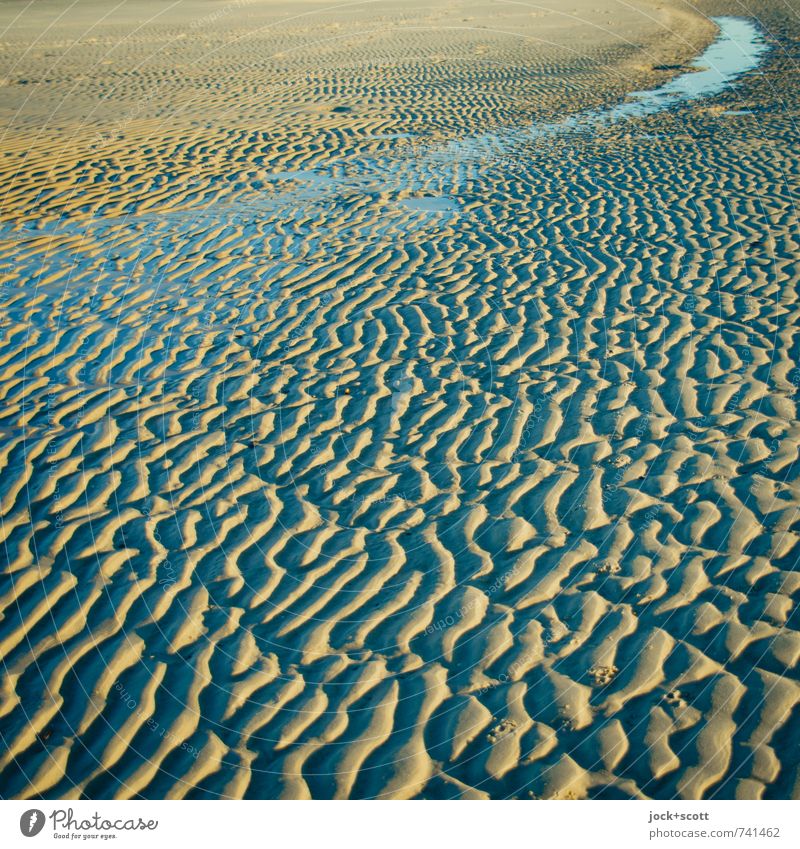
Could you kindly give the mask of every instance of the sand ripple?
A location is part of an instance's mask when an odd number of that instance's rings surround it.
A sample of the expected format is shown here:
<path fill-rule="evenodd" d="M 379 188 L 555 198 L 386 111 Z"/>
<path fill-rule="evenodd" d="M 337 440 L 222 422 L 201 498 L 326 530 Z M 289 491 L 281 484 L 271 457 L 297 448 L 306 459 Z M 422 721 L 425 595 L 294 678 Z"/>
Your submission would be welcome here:
<path fill-rule="evenodd" d="M 6 214 L 0 240 L 3 282 L 0 318 L 1 628 L 0 776 L 6 796 L 89 797 L 784 797 L 797 795 L 798 579 L 798 243 L 794 202 L 800 167 L 791 136 L 795 104 L 783 102 L 798 41 L 776 17 L 765 75 L 749 75 L 736 90 L 678 112 L 528 143 L 515 159 L 459 160 L 424 171 L 413 165 L 446 147 L 398 112 L 389 123 L 345 112 L 305 113 L 262 129 L 240 123 L 163 126 L 138 118 L 92 142 L 39 137 L 15 128 L 0 168 Z M 444 94 L 441 135 L 508 107 L 492 103 L 520 74 L 500 62 L 472 84 L 488 92 L 463 119 Z M 311 86 L 318 101 L 350 103 L 375 86 L 370 66 L 356 67 L 335 94 L 323 62 Z M 439 66 L 410 62 L 383 79 L 426 92 L 441 84 Z M 145 66 L 114 81 L 117 97 L 135 99 L 146 75 L 167 72 Z M 256 86 L 240 95 L 257 106 L 268 95 Z M 211 85 L 209 115 L 221 105 Z"/>

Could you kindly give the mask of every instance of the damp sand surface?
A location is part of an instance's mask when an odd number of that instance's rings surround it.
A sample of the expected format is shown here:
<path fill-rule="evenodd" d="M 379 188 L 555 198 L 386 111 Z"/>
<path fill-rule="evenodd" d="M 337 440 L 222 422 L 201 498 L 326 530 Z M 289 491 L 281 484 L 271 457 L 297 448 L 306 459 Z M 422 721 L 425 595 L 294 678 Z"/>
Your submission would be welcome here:
<path fill-rule="evenodd" d="M 682 4 L 574 0 L 576 10 L 463 0 L 450 4 L 374 3 L 344 9 L 269 2 L 213 9 L 206 3 L 112 5 L 92 0 L 65 17 L 57 3 L 3 3 L 0 108 L 5 127 L 0 172 L 0 476 L 0 784 L 11 798 L 786 798 L 800 796 L 796 741 L 800 638 L 796 618 L 798 536 L 797 277 L 796 24 L 782 3 L 761 2 L 758 22 L 720 1 L 688 13 Z"/>

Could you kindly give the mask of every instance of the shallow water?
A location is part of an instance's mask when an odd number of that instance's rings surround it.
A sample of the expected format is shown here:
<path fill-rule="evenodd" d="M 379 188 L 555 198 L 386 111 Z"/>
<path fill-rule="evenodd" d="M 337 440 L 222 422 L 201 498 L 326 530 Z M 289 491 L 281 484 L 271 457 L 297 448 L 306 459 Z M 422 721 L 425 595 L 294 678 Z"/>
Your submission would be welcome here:
<path fill-rule="evenodd" d="M 521 128 L 510 127 L 427 147 L 417 148 L 413 156 L 403 155 L 383 160 L 359 160 L 345 181 L 337 181 L 340 189 L 375 185 L 376 178 L 384 191 L 415 191 L 420 197 L 402 202 L 408 208 L 431 208 L 433 190 L 438 191 L 442 203 L 459 194 L 465 181 L 474 175 L 474 168 L 499 162 L 512 163 L 520 160 L 521 148 L 534 142 L 572 133 L 591 133 L 602 127 L 637 118 L 641 118 L 718 94 L 733 85 L 741 75 L 758 67 L 769 48 L 756 24 L 748 19 L 725 16 L 712 18 L 720 30 L 714 42 L 688 64 L 689 70 L 676 76 L 657 89 L 632 93 L 622 102 L 601 109 L 583 111 L 554 122 L 535 124 Z"/>
<path fill-rule="evenodd" d="M 687 66 L 695 70 L 680 74 L 655 90 L 631 93 L 628 100 L 603 109 L 581 112 L 558 121 L 521 128 L 508 128 L 416 150 L 412 156 L 402 150 L 399 156 L 376 159 L 364 158 L 345 166 L 345 174 L 341 170 L 342 163 L 334 163 L 330 169 L 283 170 L 267 175 L 266 179 L 273 187 L 282 183 L 289 185 L 277 191 L 255 191 L 242 198 L 241 208 L 233 211 L 228 204 L 193 211 L 186 220 L 194 225 L 201 221 L 220 223 L 235 213 L 256 216 L 276 207 L 298 208 L 300 202 L 317 203 L 332 200 L 346 191 L 418 192 L 417 197 L 404 198 L 399 205 L 415 212 L 453 213 L 459 210 L 447 197 L 459 194 L 464 175 L 462 167 L 489 164 L 501 158 L 513 158 L 521 145 L 569 132 L 590 132 L 598 127 L 654 114 L 686 103 L 718 94 L 733 85 L 741 75 L 756 68 L 769 48 L 756 24 L 746 19 L 726 16 L 711 18 L 721 30 L 714 42 Z M 65 221 L 34 231 L 36 236 L 77 228 L 75 224 Z M 410 136 L 406 133 L 386 133 L 373 138 L 404 139 Z M 2 237 L 18 239 L 20 235 L 12 229 Z M 141 216 L 126 220 L 141 221 Z M 436 187 L 438 196 L 430 191 Z"/>
<path fill-rule="evenodd" d="M 400 201 L 402 205 L 409 209 L 422 212 L 451 213 L 459 211 L 457 205 L 452 201 L 445 197 L 423 196 L 421 197 L 408 198 Z"/>
<path fill-rule="evenodd" d="M 691 62 L 689 67 L 697 69 L 680 75 L 655 90 L 634 93 L 630 96 L 636 99 L 596 113 L 587 113 L 585 120 L 606 123 L 653 114 L 676 105 L 716 95 L 728 88 L 743 74 L 757 67 L 762 57 L 769 49 L 756 25 L 749 20 L 732 17 L 718 17 L 712 19 L 721 28 L 718 37 L 702 54 Z"/>
<path fill-rule="evenodd" d="M 529 125 L 496 133 L 501 160 L 468 152 L 464 167 L 440 145 L 385 145 L 386 153 L 328 160 L 327 168 L 264 173 L 264 160 L 246 137 L 229 148 L 238 187 L 223 203 L 182 209 L 180 180 L 165 209 L 142 207 L 136 217 L 65 221 L 64 239 L 30 238 L 9 261 L 0 352 L 6 364 L 3 427 L 15 441 L 3 448 L 6 577 L 19 591 L 4 613 L 12 699 L 1 726 L 20 762 L 0 764 L 6 795 L 106 798 L 118 795 L 354 796 L 649 796 L 662 799 L 788 794 L 797 721 L 791 687 L 772 686 L 797 655 L 790 588 L 800 542 L 792 531 L 791 475 L 798 428 L 785 364 L 793 362 L 794 284 L 791 123 L 763 93 L 775 83 L 783 96 L 792 78 L 776 73 L 740 98 L 765 110 L 771 145 L 755 144 L 747 121 L 719 119 L 715 110 L 696 110 L 696 134 L 675 139 L 669 121 L 637 122 L 635 143 L 575 122 L 566 144 L 532 143 Z M 732 127 L 723 144 L 694 144 L 721 124 Z M 596 114 L 622 121 L 614 104 Z M 726 757 L 705 758 L 709 744 Z"/>
<path fill-rule="evenodd" d="M 644 117 L 697 100 L 714 96 L 729 88 L 743 74 L 756 68 L 769 48 L 756 24 L 748 19 L 725 16 L 711 18 L 720 29 L 718 37 L 701 55 L 692 60 L 688 67 L 694 69 L 675 77 L 657 89 L 631 93 L 626 101 L 603 109 L 580 112 L 560 121 L 533 125 L 522 130 L 512 129 L 498 131 L 451 142 L 436 157 L 450 158 L 456 155 L 461 161 L 508 155 L 510 148 L 529 141 L 541 139 L 568 132 L 588 131 L 629 119 Z"/>

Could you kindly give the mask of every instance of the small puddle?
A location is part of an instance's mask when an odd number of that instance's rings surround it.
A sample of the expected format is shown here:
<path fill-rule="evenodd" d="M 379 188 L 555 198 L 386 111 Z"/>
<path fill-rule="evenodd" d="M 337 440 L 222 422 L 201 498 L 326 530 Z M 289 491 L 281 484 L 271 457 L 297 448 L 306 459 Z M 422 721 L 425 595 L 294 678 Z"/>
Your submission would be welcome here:
<path fill-rule="evenodd" d="M 406 198 L 399 201 L 400 204 L 412 210 L 417 211 L 431 213 L 453 213 L 458 212 L 458 206 L 452 201 L 445 197 L 435 196 L 422 196 L 418 197 Z"/>
<path fill-rule="evenodd" d="M 375 140 L 387 140 L 410 139 L 414 137 L 413 133 L 405 132 L 390 132 L 385 133 L 372 133 L 367 136 L 367 138 Z"/>
<path fill-rule="evenodd" d="M 321 183 L 328 184 L 333 182 L 333 178 L 329 175 L 319 171 L 309 170 L 287 170 L 267 174 L 264 179 L 271 181 L 287 181 L 291 180 L 309 183 Z"/>

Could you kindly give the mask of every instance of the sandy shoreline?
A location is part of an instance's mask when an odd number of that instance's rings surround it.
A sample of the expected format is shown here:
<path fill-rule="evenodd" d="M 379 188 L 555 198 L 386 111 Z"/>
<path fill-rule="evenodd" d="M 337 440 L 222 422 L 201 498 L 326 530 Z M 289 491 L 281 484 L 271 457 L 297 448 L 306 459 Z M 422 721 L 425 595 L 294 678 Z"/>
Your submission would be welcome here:
<path fill-rule="evenodd" d="M 407 134 L 435 140 L 552 117 L 602 105 L 635 90 L 654 87 L 674 73 L 671 67 L 699 54 L 716 30 L 703 16 L 676 9 L 677 4 L 647 3 L 633 9 L 610 0 L 600 6 L 581 0 L 568 13 L 510 3 L 463 2 L 429 8 L 407 1 L 315 9 L 315 4 L 234 3 L 128 4 L 112 16 L 104 3 L 90 3 L 80 16 L 63 21 L 58 3 L 17 14 L 16 3 L 3 8 L 7 62 L 0 106 L 6 149 L 24 151 L 27 173 L 56 170 L 53 180 L 70 199 L 52 206 L 41 194 L 51 188 L 18 180 L 4 198 L 3 217 L 27 217 L 26 204 L 36 202 L 35 216 L 94 213 L 92 204 L 75 207 L 70 176 L 88 146 L 94 160 L 110 159 L 118 168 L 141 161 L 156 174 L 177 170 L 182 180 L 196 180 L 199 167 L 221 182 L 228 176 L 230 162 L 191 156 L 195 147 L 223 148 L 237 143 L 231 133 L 251 129 L 271 143 L 255 160 L 276 170 L 313 167 L 336 155 L 350 156 L 390 146 L 373 136 Z M 148 208 L 159 204 L 157 187 L 145 179 L 140 189 Z M 225 197 L 202 186 L 190 205 L 195 206 Z M 180 142 L 186 152 L 181 159 L 161 160 Z M 137 200 L 126 184 L 123 210 Z M 106 185 L 102 198 L 110 204 L 117 192 Z M 137 149 L 153 146 L 154 153 L 143 158 Z"/>
<path fill-rule="evenodd" d="M 463 1 L 444 4 L 384 3 L 315 10 L 313 4 L 187 3 L 156 17 L 160 4 L 133 2 L 102 22 L 105 3 L 89 2 L 61 21 L 53 3 L 0 8 L 3 51 L 0 265 L 0 475 L 1 795 L 16 798 L 797 798 L 798 594 L 797 245 L 794 201 L 800 170 L 792 133 L 797 27 L 774 2 L 759 4 L 757 18 L 770 52 L 724 92 L 668 110 L 540 139 L 521 138 L 498 155 L 465 154 L 469 139 L 610 106 L 676 78 L 716 37 L 707 15 L 743 15 L 723 1 L 690 13 L 679 3 L 575 2 L 569 15 L 518 4 Z"/>

